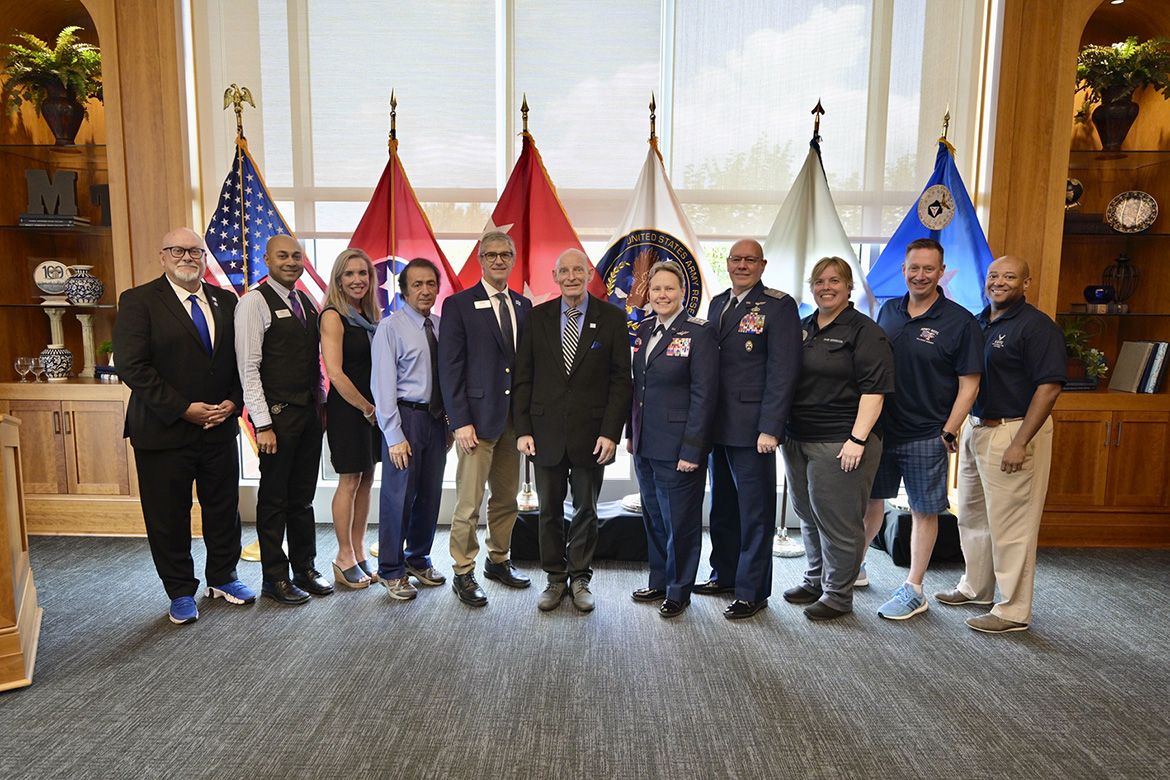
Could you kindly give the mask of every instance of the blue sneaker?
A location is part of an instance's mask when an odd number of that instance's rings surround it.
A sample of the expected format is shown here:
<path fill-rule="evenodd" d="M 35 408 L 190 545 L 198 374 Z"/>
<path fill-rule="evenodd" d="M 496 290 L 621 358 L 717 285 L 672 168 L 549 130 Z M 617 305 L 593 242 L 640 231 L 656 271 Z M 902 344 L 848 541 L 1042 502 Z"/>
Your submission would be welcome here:
<path fill-rule="evenodd" d="M 237 579 L 221 585 L 208 587 L 205 591 L 205 596 L 211 598 L 222 598 L 232 604 L 252 604 L 256 599 L 256 594 L 253 590 Z"/>
<path fill-rule="evenodd" d="M 189 596 L 184 596 L 172 600 L 169 611 L 169 618 L 172 623 L 179 625 L 190 623 L 198 620 L 198 612 L 195 599 Z"/>
<path fill-rule="evenodd" d="M 894 620 L 904 620 L 926 611 L 929 607 L 923 594 L 918 594 L 909 583 L 904 583 L 894 591 L 890 600 L 878 609 L 878 615 L 884 618 Z"/>
<path fill-rule="evenodd" d="M 866 562 L 863 561 L 860 568 L 859 573 L 855 581 L 854 586 L 855 588 L 860 587 L 865 587 L 869 586 L 870 582 L 867 575 L 866 566 Z"/>

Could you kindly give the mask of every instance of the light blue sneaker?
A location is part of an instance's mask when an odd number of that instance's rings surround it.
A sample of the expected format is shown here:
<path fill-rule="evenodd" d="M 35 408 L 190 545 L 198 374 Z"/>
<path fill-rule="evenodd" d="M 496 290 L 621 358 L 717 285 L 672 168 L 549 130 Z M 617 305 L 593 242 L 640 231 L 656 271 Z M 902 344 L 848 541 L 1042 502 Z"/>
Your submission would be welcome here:
<path fill-rule="evenodd" d="M 232 604 L 252 604 L 256 599 L 256 593 L 238 579 L 218 586 L 210 586 L 205 589 L 205 596 L 211 598 L 222 598 Z"/>
<path fill-rule="evenodd" d="M 854 586 L 855 588 L 862 587 L 868 587 L 870 583 L 867 575 L 866 562 L 863 561 L 860 568 L 859 573 L 855 581 Z"/>
<path fill-rule="evenodd" d="M 894 591 L 890 600 L 878 609 L 878 615 L 884 618 L 894 620 L 904 620 L 926 611 L 928 607 L 924 594 L 917 594 L 909 583 L 904 583 Z"/>
<path fill-rule="evenodd" d="M 195 599 L 189 596 L 172 599 L 168 615 L 171 622 L 178 625 L 194 622 L 198 619 L 198 612 Z"/>

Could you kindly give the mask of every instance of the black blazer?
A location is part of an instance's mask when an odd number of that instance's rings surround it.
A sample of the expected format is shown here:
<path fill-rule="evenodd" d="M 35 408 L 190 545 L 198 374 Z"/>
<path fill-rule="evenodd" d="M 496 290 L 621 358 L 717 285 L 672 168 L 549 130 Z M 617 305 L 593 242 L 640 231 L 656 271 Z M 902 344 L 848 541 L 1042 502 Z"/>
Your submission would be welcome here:
<path fill-rule="evenodd" d="M 119 377 L 132 390 L 123 431 L 136 449 L 172 449 L 201 440 L 226 441 L 239 434 L 235 416 L 208 430 L 181 418 L 192 401 L 216 404 L 228 399 L 234 402 L 237 416 L 243 404 L 234 346 L 234 295 L 206 284 L 202 285 L 210 303 L 215 327 L 213 354 L 209 356 L 191 318 L 165 276 L 122 293 L 113 333 L 114 352 Z"/>
<path fill-rule="evenodd" d="M 612 304 L 590 296 L 581 329 L 580 338 L 571 371 L 565 372 L 560 332 L 561 297 L 535 307 L 529 312 L 517 355 L 513 394 L 513 417 L 517 436 L 533 435 L 536 451 L 533 463 L 543 466 L 555 466 L 567 452 L 572 466 L 598 465 L 593 451 L 598 437 L 604 436 L 618 443 L 629 414 L 632 393 L 630 345 L 625 312 Z"/>

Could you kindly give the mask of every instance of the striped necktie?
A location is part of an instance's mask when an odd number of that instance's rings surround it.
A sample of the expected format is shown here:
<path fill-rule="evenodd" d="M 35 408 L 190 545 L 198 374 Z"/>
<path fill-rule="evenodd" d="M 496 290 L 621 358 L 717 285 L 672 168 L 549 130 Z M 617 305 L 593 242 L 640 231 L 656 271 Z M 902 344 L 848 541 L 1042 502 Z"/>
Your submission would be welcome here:
<path fill-rule="evenodd" d="M 569 308 L 566 312 L 568 319 L 563 338 L 563 355 L 566 374 L 570 373 L 572 368 L 573 362 L 579 339 L 578 319 L 580 312 L 574 308 Z"/>

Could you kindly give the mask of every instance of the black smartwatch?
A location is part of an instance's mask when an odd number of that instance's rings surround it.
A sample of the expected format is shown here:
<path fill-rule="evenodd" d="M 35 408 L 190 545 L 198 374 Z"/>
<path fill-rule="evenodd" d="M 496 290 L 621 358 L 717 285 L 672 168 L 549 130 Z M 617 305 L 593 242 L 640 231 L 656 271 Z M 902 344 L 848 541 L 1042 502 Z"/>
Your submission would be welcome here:
<path fill-rule="evenodd" d="M 947 444 L 951 444 L 955 443 L 956 439 L 956 435 L 948 431 L 943 430 L 942 437 Z"/>

